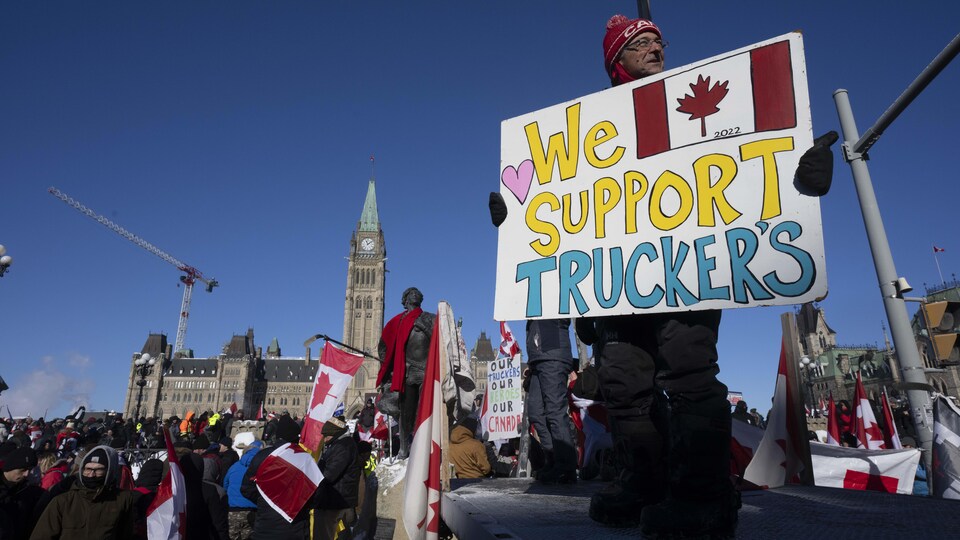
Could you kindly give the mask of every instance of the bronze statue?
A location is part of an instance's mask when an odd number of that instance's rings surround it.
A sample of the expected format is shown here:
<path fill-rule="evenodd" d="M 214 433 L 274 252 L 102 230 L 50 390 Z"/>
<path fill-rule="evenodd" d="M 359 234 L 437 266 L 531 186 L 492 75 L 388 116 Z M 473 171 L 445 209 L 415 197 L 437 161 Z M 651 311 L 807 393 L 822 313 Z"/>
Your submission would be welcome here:
<path fill-rule="evenodd" d="M 384 327 L 378 349 L 382 364 L 375 383 L 381 390 L 383 397 L 378 406 L 384 414 L 395 416 L 399 415 L 400 436 L 400 450 L 397 457 L 404 458 L 408 457 L 417 410 L 435 318 L 435 314 L 423 311 L 420 307 L 423 299 L 422 293 L 414 286 L 403 291 L 402 300 L 404 311 L 391 319 Z M 399 406 L 390 407 L 393 393 L 399 396 Z"/>

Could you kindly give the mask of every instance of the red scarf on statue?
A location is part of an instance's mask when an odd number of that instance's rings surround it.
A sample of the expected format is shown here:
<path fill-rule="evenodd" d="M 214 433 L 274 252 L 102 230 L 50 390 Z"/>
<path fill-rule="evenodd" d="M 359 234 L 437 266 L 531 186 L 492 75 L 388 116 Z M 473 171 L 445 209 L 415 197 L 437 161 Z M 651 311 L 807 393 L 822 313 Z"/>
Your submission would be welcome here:
<path fill-rule="evenodd" d="M 389 321 L 384 328 L 381 337 L 386 347 L 386 354 L 382 361 L 376 382 L 377 388 L 381 385 L 387 373 L 393 368 L 393 372 L 390 390 L 403 393 L 405 374 L 405 346 L 411 332 L 419 316 L 424 312 L 419 307 L 407 312 L 400 313 Z"/>

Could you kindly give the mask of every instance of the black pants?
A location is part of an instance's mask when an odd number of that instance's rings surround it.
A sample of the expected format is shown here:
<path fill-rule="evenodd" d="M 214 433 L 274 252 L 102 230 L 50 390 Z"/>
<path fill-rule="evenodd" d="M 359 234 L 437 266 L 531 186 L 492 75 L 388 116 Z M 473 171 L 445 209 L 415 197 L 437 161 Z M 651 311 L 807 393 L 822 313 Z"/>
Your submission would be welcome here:
<path fill-rule="evenodd" d="M 577 455 L 571 431 L 567 385 L 569 375 L 574 369 L 572 360 L 540 359 L 529 364 L 531 372 L 530 386 L 527 398 L 528 415 L 531 423 L 536 430 L 545 451 L 553 452 L 555 466 L 561 470 L 568 471 L 577 469 Z"/>

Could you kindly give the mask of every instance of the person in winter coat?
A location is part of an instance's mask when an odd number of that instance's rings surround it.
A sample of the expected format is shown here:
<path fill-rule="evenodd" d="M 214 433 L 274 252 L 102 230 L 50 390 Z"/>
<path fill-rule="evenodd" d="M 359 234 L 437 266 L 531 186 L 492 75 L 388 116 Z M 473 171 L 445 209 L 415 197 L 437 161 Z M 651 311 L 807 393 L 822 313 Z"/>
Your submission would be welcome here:
<path fill-rule="evenodd" d="M 61 458 L 58 459 L 54 453 L 50 452 L 38 457 L 38 463 L 40 468 L 41 478 L 40 486 L 45 490 L 49 490 L 63 479 L 69 472 L 70 465 L 67 459 Z"/>
<path fill-rule="evenodd" d="M 217 451 L 219 460 L 221 464 L 221 469 L 225 474 L 232 466 L 232 465 L 239 461 L 239 456 L 236 451 L 232 449 L 233 441 L 230 437 L 222 437 L 219 441 Z"/>
<path fill-rule="evenodd" d="M 450 460 L 454 466 L 457 478 L 482 478 L 491 473 L 491 467 L 484 445 L 473 436 L 477 425 L 470 417 L 463 419 L 460 424 L 454 427 L 450 437 Z"/>
<path fill-rule="evenodd" d="M 231 540 L 248 539 L 252 536 L 255 513 L 257 505 L 242 495 L 240 489 L 244 474 L 255 456 L 263 446 L 262 441 L 254 441 L 250 446 L 245 448 L 242 456 L 239 461 L 231 466 L 225 475 L 223 484 L 228 496 L 228 526 Z"/>
<path fill-rule="evenodd" d="M 43 489 L 28 482 L 29 473 L 37 464 L 37 456 L 35 451 L 28 447 L 16 449 L 0 458 L 3 462 L 2 473 L 0 477 L 0 537 L 5 540 L 9 538 L 18 540 L 28 538 L 33 525 L 33 510 L 40 497 L 44 493 Z"/>
<path fill-rule="evenodd" d="M 257 487 L 255 477 L 260 466 L 263 462 L 277 447 L 286 443 L 299 444 L 300 427 L 286 414 L 282 414 L 276 425 L 275 435 L 278 445 L 266 447 L 256 453 L 242 479 L 240 492 L 244 497 L 257 505 L 255 516 L 254 529 L 251 538 L 258 540 L 276 539 L 281 540 L 297 540 L 310 538 L 310 511 L 314 506 L 312 500 L 308 502 L 294 518 L 292 522 L 288 522 L 261 496 Z"/>
<path fill-rule="evenodd" d="M 228 500 L 226 491 L 221 484 L 221 472 L 219 459 L 203 458 L 203 475 L 202 492 L 211 519 L 208 523 L 204 532 L 191 531 L 191 537 L 206 538 L 221 540 L 229 540 L 228 513 Z"/>
<path fill-rule="evenodd" d="M 318 508 L 315 512 L 314 523 L 314 539 L 324 539 L 333 540 L 336 534 L 339 522 L 350 528 L 356 522 L 359 482 L 363 465 L 359 460 L 359 454 L 356 442 L 350 434 L 344 421 L 335 417 L 326 421 L 321 430 L 325 447 L 318 463 L 324 478 L 318 489 Z"/>
<path fill-rule="evenodd" d="M 40 540 L 61 538 L 106 540 L 131 538 L 135 535 L 136 503 L 139 493 L 118 489 L 120 474 L 118 456 L 112 448 L 105 446 L 98 446 L 84 456 L 79 469 L 79 476 L 69 491 L 54 498 L 43 512 L 30 537 L 31 540 Z"/>

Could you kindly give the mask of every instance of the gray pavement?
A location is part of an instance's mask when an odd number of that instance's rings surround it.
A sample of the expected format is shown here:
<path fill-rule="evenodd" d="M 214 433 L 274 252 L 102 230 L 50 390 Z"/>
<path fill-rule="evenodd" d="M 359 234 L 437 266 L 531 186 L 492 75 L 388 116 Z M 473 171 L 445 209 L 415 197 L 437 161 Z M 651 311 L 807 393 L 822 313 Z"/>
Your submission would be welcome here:
<path fill-rule="evenodd" d="M 960 501 L 937 500 L 921 497 L 817 487 L 788 486 L 773 490 L 744 492 L 737 539 L 855 540 L 960 538 Z M 482 480 L 454 480 L 451 492 L 445 493 L 441 506 L 442 517 L 460 540 L 492 539 L 553 540 L 570 539 L 641 538 L 639 530 L 606 528 L 592 522 L 587 514 L 590 495 L 603 485 L 598 482 L 583 482 L 570 486 L 542 486 L 528 479 L 486 479 Z"/>

